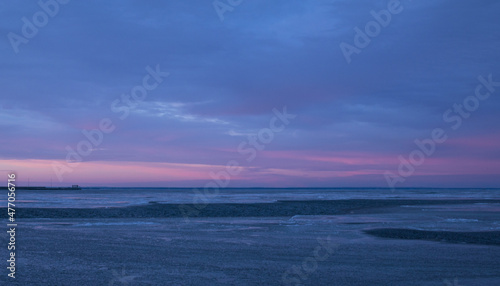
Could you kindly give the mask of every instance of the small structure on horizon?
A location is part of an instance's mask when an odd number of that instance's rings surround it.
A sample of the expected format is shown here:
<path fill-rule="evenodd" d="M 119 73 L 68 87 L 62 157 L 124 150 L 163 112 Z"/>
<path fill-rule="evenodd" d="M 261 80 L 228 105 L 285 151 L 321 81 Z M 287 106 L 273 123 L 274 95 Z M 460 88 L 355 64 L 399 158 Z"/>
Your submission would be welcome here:
<path fill-rule="evenodd" d="M 79 185 L 72 185 L 72 189 L 79 189 Z"/>

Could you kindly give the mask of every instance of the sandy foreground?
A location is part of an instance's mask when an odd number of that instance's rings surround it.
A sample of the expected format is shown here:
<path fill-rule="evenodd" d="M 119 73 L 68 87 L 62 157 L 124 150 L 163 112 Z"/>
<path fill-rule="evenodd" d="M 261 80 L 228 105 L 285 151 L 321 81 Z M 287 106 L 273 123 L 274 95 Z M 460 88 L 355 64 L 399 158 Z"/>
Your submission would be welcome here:
<path fill-rule="evenodd" d="M 279 202 L 271 204 L 220 204 L 206 205 L 187 219 L 177 205 L 152 204 L 122 208 L 76 209 L 18 209 L 18 267 L 15 282 L 6 275 L 5 267 L 0 281 L 9 282 L 5 285 L 465 285 L 500 285 L 500 232 L 496 230 L 463 230 L 421 229 L 437 217 L 465 217 L 464 213 L 442 212 L 448 206 L 500 202 L 489 200 L 341 200 L 337 201 L 311 201 Z M 481 218 L 499 214 L 473 212 L 466 215 Z M 7 250 L 2 248 L 2 257 L 8 257 Z M 2 241 L 7 241 L 7 233 L 2 233 Z M 443 206 L 440 210 L 429 206 Z"/>

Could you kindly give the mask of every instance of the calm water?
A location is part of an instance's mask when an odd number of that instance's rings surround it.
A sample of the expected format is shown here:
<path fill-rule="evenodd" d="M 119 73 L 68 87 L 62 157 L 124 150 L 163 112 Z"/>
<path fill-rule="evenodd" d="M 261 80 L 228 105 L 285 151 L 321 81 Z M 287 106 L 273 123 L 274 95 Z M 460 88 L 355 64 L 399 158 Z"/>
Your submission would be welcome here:
<path fill-rule="evenodd" d="M 500 271 L 497 265 L 500 255 L 500 247 L 492 245 L 457 244 L 432 241 L 389 239 L 382 239 L 365 234 L 363 230 L 377 228 L 407 228 L 423 230 L 468 231 L 483 231 L 500 230 L 500 203 L 470 203 L 464 199 L 500 199 L 500 189 L 409 189 L 393 191 L 386 189 L 221 189 L 219 195 L 204 197 L 207 202 L 246 203 L 286 200 L 387 199 L 415 199 L 464 200 L 464 204 L 442 205 L 403 205 L 395 207 L 355 210 L 343 215 L 298 215 L 291 217 L 229 217 L 191 218 L 188 222 L 183 218 L 43 218 L 19 219 L 18 277 L 14 285 L 340 285 L 458 285 L 500 285 Z M 153 201 L 161 203 L 192 203 L 197 194 L 191 189 L 92 188 L 80 190 L 17 191 L 17 207 L 52 208 L 82 208 L 115 207 L 148 204 Z M 317 261 L 313 271 L 305 272 L 303 266 L 326 238 L 335 250 L 322 261 Z M 298 266 L 302 274 L 284 275 Z M 1 232 L 0 237 L 5 242 L 8 238 L 6 232 Z M 2 257 L 7 257 L 6 248 L 2 247 Z M 5 276 L 0 278 L 0 284 L 6 281 Z"/>
<path fill-rule="evenodd" d="M 273 189 L 249 188 L 247 189 L 220 189 L 219 194 L 201 197 L 208 203 L 240 203 L 273 202 L 279 200 L 329 200 L 352 199 L 500 199 L 500 189 L 405 189 L 401 190 L 379 189 Z M 203 193 L 203 189 L 129 188 L 90 188 L 79 190 L 47 190 L 43 191 L 25 190 L 16 190 L 18 207 L 77 208 L 112 207 L 147 204 L 152 201 L 163 203 L 192 203 L 195 198 Z M 0 200 L 2 205 L 6 205 L 6 197 Z"/>
<path fill-rule="evenodd" d="M 365 214 L 358 212 L 351 215 L 321 216 L 296 216 L 279 220 L 285 225 L 314 225 L 327 223 L 339 225 L 350 224 L 361 224 L 365 227 L 369 226 L 376 227 L 407 227 L 424 230 L 477 231 L 500 230 L 500 203 L 472 203 L 464 202 L 464 204 L 447 205 L 403 206 L 387 209 L 382 209 L 374 213 Z M 240 203 L 273 202 L 280 200 L 329 200 L 352 199 L 437 199 L 441 200 L 490 199 L 500 199 L 500 189 L 406 189 L 393 191 L 389 189 L 221 189 L 219 194 L 214 196 L 203 196 L 203 201 L 211 203 Z M 166 203 L 193 203 L 199 195 L 192 189 L 108 188 L 92 188 L 75 191 L 69 190 L 26 191 L 22 190 L 17 192 L 17 207 L 56 208 L 79 208 L 120 207 L 149 204 L 151 202 Z M 133 221 L 126 219 L 115 219 L 110 221 L 84 221 L 74 224 L 78 226 L 97 226 L 108 225 L 145 224 L 154 223 L 149 221 Z M 53 219 L 40 219 L 49 222 Z M 43 223 L 37 220 L 34 224 Z"/>

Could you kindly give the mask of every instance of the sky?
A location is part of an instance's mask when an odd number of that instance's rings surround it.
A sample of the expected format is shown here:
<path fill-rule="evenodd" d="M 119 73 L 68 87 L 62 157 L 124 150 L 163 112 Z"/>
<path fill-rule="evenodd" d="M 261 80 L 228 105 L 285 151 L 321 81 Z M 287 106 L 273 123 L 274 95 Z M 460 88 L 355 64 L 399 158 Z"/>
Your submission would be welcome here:
<path fill-rule="evenodd" d="M 0 169 L 3 173 L 16 172 L 20 184 L 66 186 L 73 184 L 88 186 L 196 187 L 214 183 L 221 187 L 500 187 L 500 52 L 500 2 L 492 0 L 472 1 L 437 0 L 433 1 L 389 0 L 289 0 L 95 1 L 41 0 L 42 6 L 35 1 L 0 1 L 0 129 Z"/>

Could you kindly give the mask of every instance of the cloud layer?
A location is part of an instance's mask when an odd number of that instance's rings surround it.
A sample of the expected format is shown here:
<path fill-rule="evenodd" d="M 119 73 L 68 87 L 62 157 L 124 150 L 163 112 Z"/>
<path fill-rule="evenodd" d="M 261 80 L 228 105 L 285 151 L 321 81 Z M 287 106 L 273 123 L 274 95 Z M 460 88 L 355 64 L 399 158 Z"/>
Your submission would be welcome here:
<path fill-rule="evenodd" d="M 17 169 L 19 177 L 43 184 L 56 177 L 51 167 L 54 162 L 66 164 L 67 146 L 74 148 L 85 138 L 81 131 L 98 128 L 102 118 L 110 118 L 116 126 L 78 167 L 67 173 L 62 184 L 103 185 L 198 186 L 211 179 L 209 172 L 217 172 L 231 160 L 238 161 L 244 170 L 232 179 L 231 186 L 387 186 L 384 171 L 397 172 L 400 156 L 407 156 L 416 148 L 413 140 L 428 138 L 434 128 L 443 128 L 449 137 L 401 186 L 459 186 L 498 187 L 500 182 L 499 121 L 500 87 L 462 122 L 456 131 L 443 118 L 444 113 L 474 94 L 480 74 L 500 82 L 500 26 L 498 1 L 401 1 L 402 12 L 393 16 L 389 24 L 347 63 L 339 45 L 343 42 L 354 45 L 355 27 L 362 29 L 374 18 L 370 12 L 387 9 L 389 1 L 308 0 L 246 1 L 225 14 L 221 22 L 211 1 L 72 1 L 58 5 L 58 11 L 28 42 L 19 44 L 16 54 L 8 33 L 23 36 L 23 17 L 33 22 L 33 15 L 43 9 L 36 3 L 4 2 L 0 4 L 0 30 L 4 37 L 0 44 L 0 131 L 0 169 Z M 130 114 L 123 121 L 111 109 L 111 103 L 142 83 L 146 66 L 158 66 L 171 75 L 130 110 Z M 282 110 L 284 106 L 296 116 L 250 163 L 237 147 L 268 125 L 275 109 Z"/>

